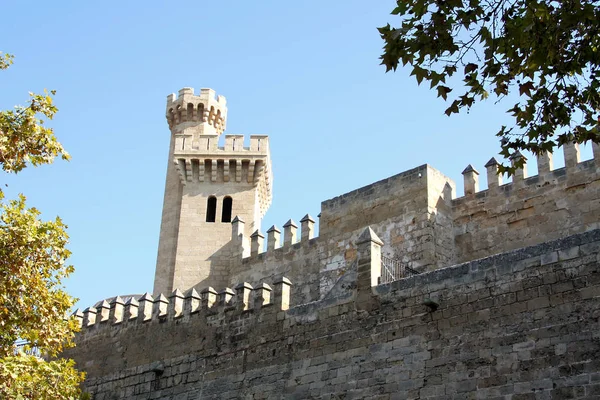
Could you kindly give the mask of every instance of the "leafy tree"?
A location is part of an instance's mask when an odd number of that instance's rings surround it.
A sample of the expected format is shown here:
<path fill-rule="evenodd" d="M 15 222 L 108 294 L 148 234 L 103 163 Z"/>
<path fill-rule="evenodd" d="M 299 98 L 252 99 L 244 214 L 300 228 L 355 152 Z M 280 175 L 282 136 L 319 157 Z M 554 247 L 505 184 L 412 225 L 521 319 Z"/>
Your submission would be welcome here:
<path fill-rule="evenodd" d="M 400 65 L 410 64 L 418 84 L 425 80 L 445 100 L 451 97 L 451 103 L 445 112 L 449 115 L 468 109 L 476 102 L 486 99 L 490 94 L 499 100 L 513 93 L 518 100 L 508 111 L 514 118 L 514 126 L 502 126 L 497 133 L 501 147 L 500 154 L 508 158 L 519 150 L 529 150 L 536 154 L 553 149 L 569 142 L 582 143 L 589 140 L 600 142 L 598 129 L 600 102 L 600 1 L 587 0 L 397 0 L 397 6 L 391 14 L 400 16 L 399 26 L 395 28 L 388 25 L 378 29 L 385 44 L 381 60 L 387 71 L 394 70 Z M 465 92 L 454 95 L 457 86 Z M 513 172 L 512 168 L 503 167 L 502 171 Z M 462 84 L 455 78 L 454 73 L 462 79 Z"/>
<path fill-rule="evenodd" d="M 73 332 L 78 329 L 75 320 L 63 318 L 73 304 L 73 300 L 63 289 L 61 281 L 73 271 L 73 267 L 65 262 L 71 253 L 65 247 L 69 239 L 63 223 L 58 217 L 53 221 L 41 221 L 38 209 L 26 207 L 25 198 L 22 194 L 17 200 L 6 201 L 0 188 L 0 399 L 58 399 L 79 398 L 80 392 L 79 385 L 84 375 L 76 371 L 72 360 L 55 359 L 63 348 L 72 345 Z M 44 122 L 39 116 L 52 119 L 57 110 L 49 93 L 41 95 L 30 93 L 30 101 L 27 107 L 18 106 L 8 111 L 0 111 L 0 165 L 5 172 L 16 173 L 30 165 L 35 166 L 52 162 L 57 155 L 69 160 L 69 155 L 58 142 L 52 130 L 44 126 Z M 7 69 L 12 63 L 12 56 L 0 53 L 0 69 Z M 25 340 L 28 344 L 17 350 L 16 340 Z M 40 358 L 30 352 L 34 348 L 46 357 Z"/>

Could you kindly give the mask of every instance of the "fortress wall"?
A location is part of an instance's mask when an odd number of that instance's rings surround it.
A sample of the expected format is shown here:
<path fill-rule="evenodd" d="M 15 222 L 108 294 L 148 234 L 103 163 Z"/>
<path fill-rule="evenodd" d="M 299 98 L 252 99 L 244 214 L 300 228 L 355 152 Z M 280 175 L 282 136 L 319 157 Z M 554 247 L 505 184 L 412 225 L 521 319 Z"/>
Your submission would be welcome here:
<path fill-rule="evenodd" d="M 421 210 L 426 202 L 427 184 L 427 164 L 418 167 L 379 181 L 321 203 L 320 232 L 320 237 L 336 237 L 358 230 L 362 230 L 365 226 L 379 223 L 400 215 Z"/>
<path fill-rule="evenodd" d="M 352 245 L 366 226 L 370 226 L 386 244 L 382 250 L 385 256 L 401 260 L 409 266 L 419 270 L 430 270 L 441 266 L 435 253 L 441 249 L 441 259 L 446 266 L 453 255 L 450 219 L 440 217 L 440 221 L 436 224 L 435 217 L 438 207 L 444 215 L 449 216 L 450 212 L 448 200 L 443 206 L 439 203 L 447 183 L 452 189 L 454 182 L 426 164 L 321 203 L 320 236 L 326 243 L 328 261 L 325 270 L 336 269 L 335 262 L 348 266 L 355 258 L 355 252 Z M 449 192 L 447 200 L 452 196 Z M 339 259 L 343 253 L 344 259 Z"/>
<path fill-rule="evenodd" d="M 230 280 L 229 284 L 233 286 L 240 282 L 247 282 L 254 286 L 264 282 L 273 282 L 284 276 L 288 278 L 293 282 L 292 291 L 293 304 L 302 304 L 317 300 L 320 296 L 320 269 L 324 261 L 324 247 L 319 237 L 309 240 L 301 241 L 292 245 L 284 245 L 276 249 L 242 259 L 236 258 L 232 264 Z"/>
<path fill-rule="evenodd" d="M 513 178 L 513 182 L 468 195 L 453 201 L 454 215 L 454 228 L 457 263 L 475 259 L 525 246 L 537 244 L 600 227 L 600 176 L 599 159 L 576 163 L 566 159 L 567 167 L 554 170 L 548 170 L 532 177 L 524 178 L 518 174 Z M 538 160 L 538 164 L 543 166 L 542 162 Z"/>
<path fill-rule="evenodd" d="M 426 269 L 428 265 L 433 267 L 435 247 L 433 231 L 436 227 L 428 210 L 428 197 L 440 197 L 440 193 L 429 194 L 429 186 L 439 186 L 443 176 L 427 165 L 419 167 L 323 202 L 321 208 L 319 237 L 309 240 L 302 240 L 292 245 L 286 242 L 286 228 L 279 237 L 279 247 L 262 251 L 262 245 L 257 244 L 262 252 L 242 258 L 234 256 L 231 265 L 230 285 L 244 281 L 253 285 L 285 276 L 295 282 L 292 290 L 296 304 L 317 300 L 326 294 L 356 260 L 357 254 L 354 244 L 364 227 L 369 225 L 386 243 L 382 254 L 392 258 L 398 258 L 413 268 Z M 303 235 L 296 234 L 296 228 L 292 228 L 298 238 Z M 434 183 L 428 183 L 428 179 L 435 179 Z M 437 203 L 430 208 L 439 207 Z M 439 175 L 431 178 L 435 172 Z"/>
<path fill-rule="evenodd" d="M 244 281 L 254 285 L 264 281 L 272 281 L 282 276 L 288 277 L 294 284 L 292 290 L 296 305 L 317 300 L 328 292 L 340 276 L 344 274 L 356 259 L 357 255 L 354 243 L 367 224 L 387 243 L 382 252 L 385 256 L 401 260 L 410 267 L 421 270 L 436 269 L 451 264 L 454 256 L 451 200 L 455 187 L 454 182 L 430 166 L 425 165 L 322 203 L 320 236 L 309 241 L 300 239 L 301 235 L 293 228 L 276 233 L 278 246 L 267 247 L 266 251 L 244 258 L 233 256 L 231 265 L 229 286 Z M 293 235 L 300 240 L 292 245 L 286 238 L 290 229 L 294 229 Z"/>
<path fill-rule="evenodd" d="M 175 319 L 168 317 L 87 328 L 77 337 L 78 351 L 67 351 L 88 373 L 86 387 L 96 400 L 166 398 L 188 399 L 205 398 L 333 398 L 342 394 L 349 398 L 402 399 L 406 398 L 437 399 L 455 398 L 496 399 L 598 398 L 600 390 L 600 229 L 563 239 L 427 273 L 371 288 L 371 270 L 376 271 L 376 244 L 359 244 L 358 270 L 349 271 L 322 301 L 285 309 L 281 295 L 275 297 L 275 305 L 246 312 L 222 309 L 211 316 L 207 310 Z"/>

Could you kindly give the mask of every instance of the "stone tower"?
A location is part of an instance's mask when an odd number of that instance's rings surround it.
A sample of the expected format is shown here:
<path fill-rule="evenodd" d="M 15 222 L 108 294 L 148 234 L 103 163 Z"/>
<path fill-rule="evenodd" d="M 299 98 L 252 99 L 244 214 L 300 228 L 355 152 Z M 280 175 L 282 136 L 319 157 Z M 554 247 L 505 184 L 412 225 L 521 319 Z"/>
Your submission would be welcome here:
<path fill-rule="evenodd" d="M 245 147 L 243 135 L 225 135 L 224 146 L 219 148 L 218 141 L 226 126 L 227 110 L 225 96 L 215 96 L 213 89 L 201 89 L 199 95 L 195 95 L 193 88 L 182 88 L 177 97 L 173 93 L 167 97 L 166 116 L 171 133 L 162 217 L 154 287 L 154 293 L 168 293 L 176 289 L 184 290 L 194 287 L 199 288 L 209 286 L 224 287 L 228 279 L 231 251 L 228 246 L 232 236 L 232 219 L 236 217 L 244 221 L 244 236 L 248 237 L 253 231 L 260 228 L 261 220 L 271 203 L 272 178 L 268 137 L 263 135 L 251 135 L 249 147 Z"/>

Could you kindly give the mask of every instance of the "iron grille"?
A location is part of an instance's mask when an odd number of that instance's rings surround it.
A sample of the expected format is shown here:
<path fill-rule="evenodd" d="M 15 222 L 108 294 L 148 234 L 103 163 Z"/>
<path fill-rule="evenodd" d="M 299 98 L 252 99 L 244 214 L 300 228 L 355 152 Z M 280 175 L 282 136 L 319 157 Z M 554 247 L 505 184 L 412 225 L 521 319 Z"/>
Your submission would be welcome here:
<path fill-rule="evenodd" d="M 22 352 L 26 353 L 24 354 L 32 355 L 37 357 L 41 357 L 41 353 L 38 348 L 39 347 L 33 346 L 29 347 L 29 343 L 26 341 L 17 341 L 15 344 L 15 354 Z"/>
<path fill-rule="evenodd" d="M 381 260 L 381 274 L 379 280 L 379 284 L 387 283 L 405 278 L 413 275 L 420 274 L 420 272 L 408 266 L 408 264 L 399 260 L 390 258 L 382 255 Z"/>

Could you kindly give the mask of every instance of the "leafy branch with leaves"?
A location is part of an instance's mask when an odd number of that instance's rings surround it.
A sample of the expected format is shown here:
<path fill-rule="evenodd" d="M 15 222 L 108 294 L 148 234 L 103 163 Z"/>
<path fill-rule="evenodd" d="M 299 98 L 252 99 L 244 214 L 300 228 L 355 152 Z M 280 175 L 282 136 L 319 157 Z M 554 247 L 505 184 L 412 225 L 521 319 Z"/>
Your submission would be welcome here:
<path fill-rule="evenodd" d="M 525 0 L 399 0 L 392 14 L 400 17 L 399 27 L 387 25 L 378 29 L 385 44 L 381 60 L 387 71 L 396 70 L 399 65 L 410 65 L 417 82 L 428 81 L 439 97 L 451 101 L 445 112 L 448 116 L 471 108 L 475 103 L 486 99 L 492 94 L 498 101 L 514 93 L 519 100 L 506 111 L 514 118 L 514 126 L 501 126 L 496 134 L 500 140 L 501 154 L 508 159 L 518 151 L 528 150 L 536 154 L 554 149 L 566 143 L 600 142 L 598 127 L 600 115 L 600 2 L 588 0 L 545 1 Z M 502 166 L 501 172 L 514 173 L 514 167 Z M 463 81 L 455 86 L 456 77 L 451 78 L 456 73 Z M 521 158 L 515 167 L 523 165 Z M 453 95 L 459 88 L 462 93 Z"/>
<path fill-rule="evenodd" d="M 81 394 L 79 386 L 83 379 L 83 374 L 74 369 L 74 361 L 56 358 L 64 348 L 72 346 L 73 333 L 79 328 L 73 318 L 66 319 L 65 315 L 73 305 L 74 299 L 64 291 L 62 280 L 73 272 L 73 267 L 66 262 L 71 252 L 66 248 L 68 241 L 66 226 L 58 217 L 52 221 L 42 221 L 38 209 L 26 207 L 26 198 L 21 194 L 17 200 L 5 201 L 3 193 L 0 189 L 0 399 L 77 399 Z M 27 107 L 17 106 L 12 110 L 0 111 L 0 164 L 5 172 L 16 173 L 30 165 L 36 166 L 51 163 L 57 155 L 68 161 L 69 155 L 57 140 L 52 129 L 44 126 L 44 121 L 41 117 L 52 119 L 57 110 L 53 103 L 53 91 L 42 95 L 30 93 L 30 101 Z M 0 53 L 0 69 L 7 69 L 14 59 L 11 55 Z M 35 347 L 44 357 L 27 354 Z M 25 340 L 27 345 L 17 349 L 17 340 Z"/>

